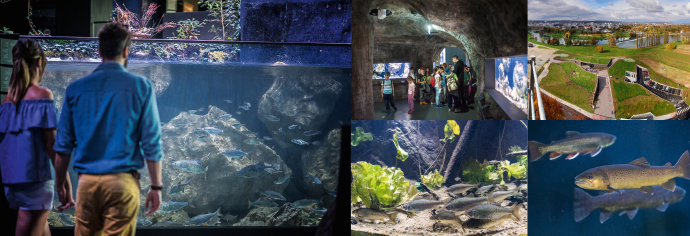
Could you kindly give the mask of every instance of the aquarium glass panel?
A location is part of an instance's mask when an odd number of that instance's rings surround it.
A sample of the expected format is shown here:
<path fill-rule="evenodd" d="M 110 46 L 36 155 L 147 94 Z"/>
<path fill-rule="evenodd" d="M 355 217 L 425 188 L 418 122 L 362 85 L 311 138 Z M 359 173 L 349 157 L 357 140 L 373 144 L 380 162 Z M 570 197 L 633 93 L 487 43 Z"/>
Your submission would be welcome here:
<path fill-rule="evenodd" d="M 385 72 L 390 72 L 390 79 L 394 79 L 407 78 L 410 72 L 410 63 L 379 63 L 373 65 L 374 75 L 373 79 L 385 79 Z"/>
<path fill-rule="evenodd" d="M 527 93 L 528 89 L 527 66 L 527 56 L 518 56 L 514 57 L 495 58 L 495 89 L 503 95 L 512 103 L 526 114 L 528 109 L 527 104 L 528 97 Z"/>

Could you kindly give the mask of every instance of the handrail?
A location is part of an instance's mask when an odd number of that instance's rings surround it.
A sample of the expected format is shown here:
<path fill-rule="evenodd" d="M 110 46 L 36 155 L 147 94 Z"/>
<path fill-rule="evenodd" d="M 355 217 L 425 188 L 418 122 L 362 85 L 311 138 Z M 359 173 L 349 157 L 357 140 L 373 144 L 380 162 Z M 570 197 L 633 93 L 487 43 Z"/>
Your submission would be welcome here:
<path fill-rule="evenodd" d="M 533 56 L 531 62 L 530 60 L 530 64 L 532 67 L 532 75 L 534 79 L 534 86 L 537 97 L 537 100 L 540 117 L 540 120 L 546 120 L 546 115 L 544 111 L 542 99 L 538 81 L 538 78 L 536 72 L 536 63 Z"/>
<path fill-rule="evenodd" d="M 290 45 L 299 45 L 322 46 L 344 46 L 351 47 L 351 43 L 335 43 L 313 42 L 278 42 L 256 41 L 232 41 L 210 40 L 199 40 L 177 39 L 132 39 L 133 42 L 158 42 L 181 43 L 203 43 L 226 44 L 258 44 L 275 45 L 279 44 Z M 53 40 L 74 40 L 91 41 L 95 41 L 99 39 L 96 37 L 82 37 L 60 36 L 40 36 L 20 35 L 20 38 L 44 39 Z"/>

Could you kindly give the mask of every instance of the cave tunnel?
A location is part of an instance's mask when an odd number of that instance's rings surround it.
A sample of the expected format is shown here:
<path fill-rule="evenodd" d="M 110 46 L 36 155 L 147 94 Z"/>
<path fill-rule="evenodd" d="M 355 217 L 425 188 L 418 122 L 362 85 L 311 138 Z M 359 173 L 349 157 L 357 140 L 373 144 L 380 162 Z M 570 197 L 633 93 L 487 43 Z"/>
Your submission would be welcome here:
<path fill-rule="evenodd" d="M 375 63 L 386 63 L 409 62 L 413 68 L 429 67 L 440 60 L 440 55 L 444 48 L 451 47 L 459 48 L 468 58 L 472 73 L 477 79 L 477 91 L 484 94 L 484 60 L 490 58 L 523 55 L 527 53 L 527 0 L 494 0 L 488 1 L 466 0 L 449 1 L 435 0 L 420 1 L 410 0 L 353 0 L 352 64 L 353 68 L 352 86 L 352 120 L 374 120 L 373 71 L 371 66 Z M 487 96 L 485 103 L 491 106 L 487 109 L 495 119 L 508 119 L 508 117 L 496 103 Z M 382 13 L 381 9 L 385 9 L 385 18 Z M 454 55 L 446 55 L 447 59 Z M 460 56 L 464 62 L 466 57 Z M 479 112 L 480 108 L 473 111 Z"/>

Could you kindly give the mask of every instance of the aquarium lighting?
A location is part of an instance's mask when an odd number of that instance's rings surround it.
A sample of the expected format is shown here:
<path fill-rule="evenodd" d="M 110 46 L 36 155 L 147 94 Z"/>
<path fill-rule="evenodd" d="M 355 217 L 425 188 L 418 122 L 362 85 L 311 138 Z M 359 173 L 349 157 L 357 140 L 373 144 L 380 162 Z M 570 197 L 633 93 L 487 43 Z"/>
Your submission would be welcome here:
<path fill-rule="evenodd" d="M 429 25 L 427 26 L 428 32 L 429 35 L 431 30 L 431 25 Z"/>

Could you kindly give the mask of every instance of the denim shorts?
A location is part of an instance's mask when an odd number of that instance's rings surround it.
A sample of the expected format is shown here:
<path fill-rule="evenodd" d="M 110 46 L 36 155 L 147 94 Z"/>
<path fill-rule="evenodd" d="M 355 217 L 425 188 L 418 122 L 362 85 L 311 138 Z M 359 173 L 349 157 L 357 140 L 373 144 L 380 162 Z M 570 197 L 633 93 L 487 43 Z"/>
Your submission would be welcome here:
<path fill-rule="evenodd" d="M 5 194 L 11 208 L 25 210 L 25 211 L 32 210 L 52 210 L 52 202 L 54 194 L 54 188 L 55 184 L 54 180 L 48 180 L 46 181 L 25 183 L 13 184 L 5 184 Z"/>

